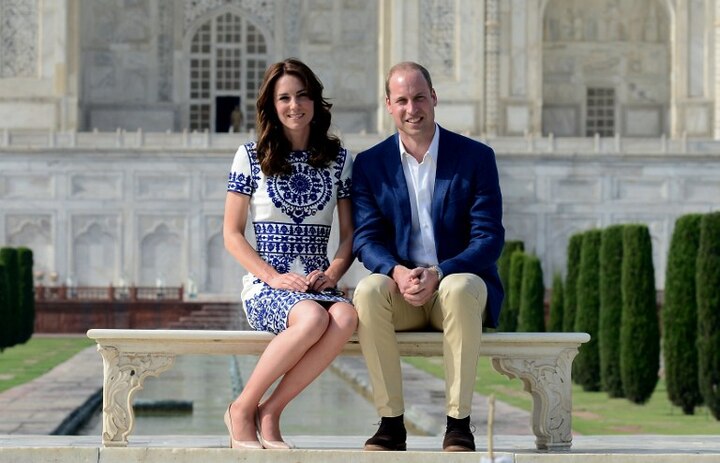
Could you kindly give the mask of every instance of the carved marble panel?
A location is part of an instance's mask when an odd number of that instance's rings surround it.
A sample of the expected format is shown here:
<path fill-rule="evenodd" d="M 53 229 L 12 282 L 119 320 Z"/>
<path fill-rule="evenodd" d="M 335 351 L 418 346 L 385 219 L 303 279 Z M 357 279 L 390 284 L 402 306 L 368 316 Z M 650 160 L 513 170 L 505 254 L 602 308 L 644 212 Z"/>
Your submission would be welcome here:
<path fill-rule="evenodd" d="M 667 200 L 669 195 L 669 184 L 668 179 L 660 178 L 617 177 L 613 181 L 613 185 L 612 198 L 619 201 L 645 204 L 665 200 Z"/>
<path fill-rule="evenodd" d="M 253 16 L 255 20 L 261 21 L 264 28 L 270 30 L 274 29 L 275 9 L 275 1 L 270 0 L 185 0 L 184 14 L 185 18 L 185 31 L 197 19 L 213 10 L 229 5 L 245 11 Z"/>
<path fill-rule="evenodd" d="M 203 199 L 221 199 L 225 198 L 227 190 L 227 176 L 220 176 L 215 174 L 203 173 L 201 177 L 201 182 L 202 186 L 201 193 Z M 228 163 L 228 170 L 230 166 Z"/>
<path fill-rule="evenodd" d="M 500 183 L 502 190 L 503 201 L 508 202 L 515 202 L 524 203 L 529 201 L 533 202 L 537 200 L 536 182 L 536 177 L 532 176 L 512 175 L 506 172 L 500 171 Z"/>
<path fill-rule="evenodd" d="M 48 173 L 36 174 L 15 172 L 0 175 L 0 198 L 9 199 L 51 199 L 55 197 L 54 181 L 54 177 Z"/>
<path fill-rule="evenodd" d="M 698 178 L 687 178 L 682 180 L 682 202 L 711 203 L 717 204 L 717 201 L 720 196 L 720 179 L 711 180 Z"/>
<path fill-rule="evenodd" d="M 658 107 L 647 107 L 633 108 L 625 108 L 625 114 L 623 118 L 625 125 L 625 135 L 630 136 L 655 137 L 659 136 L 663 133 L 662 114 L 662 108 Z"/>
<path fill-rule="evenodd" d="M 701 106 L 689 106 L 685 107 L 685 128 L 688 135 L 709 135 L 711 126 L 710 124 L 711 118 L 711 111 L 709 107 L 705 106 Z"/>
<path fill-rule="evenodd" d="M 457 44 L 456 42 L 458 22 L 458 6 L 456 0 L 421 0 L 419 10 L 421 15 L 419 28 L 422 32 L 420 39 L 420 52 L 421 60 L 432 72 L 434 79 L 451 78 L 455 75 L 457 62 L 456 55 Z"/>
<path fill-rule="evenodd" d="M 602 199 L 602 187 L 601 180 L 596 177 L 571 177 L 569 178 L 549 178 L 550 185 L 550 195 L 555 202 L 562 203 L 599 203 Z"/>
<path fill-rule="evenodd" d="M 191 177 L 186 174 L 174 174 L 170 175 L 146 174 L 141 174 L 135 175 L 135 197 L 139 199 L 185 200 L 190 199 L 190 189 Z"/>
<path fill-rule="evenodd" d="M 38 73 L 38 59 L 39 29 L 38 23 L 40 15 L 38 8 L 40 0 L 3 0 L 0 4 L 0 78 L 35 77 Z"/>
<path fill-rule="evenodd" d="M 535 245 L 537 238 L 538 218 L 536 214 L 506 213 L 503 217 L 503 224 L 505 228 L 505 236 L 506 240 L 522 240 L 525 244 L 527 252 L 532 252 L 536 253 L 540 250 Z"/>
<path fill-rule="evenodd" d="M 573 105 L 565 106 L 548 106 L 543 106 L 542 113 L 542 130 L 545 135 L 552 133 L 557 136 L 577 136 L 580 132 L 579 122 L 578 120 L 579 108 Z"/>
<path fill-rule="evenodd" d="M 105 214 L 89 215 L 84 214 L 71 216 L 72 253 L 70 260 L 72 273 L 71 278 L 74 283 L 79 285 L 100 286 L 105 286 L 114 282 L 121 266 L 120 261 L 121 240 L 120 219 L 118 214 Z"/>
<path fill-rule="evenodd" d="M 5 234 L 7 243 L 11 246 L 16 247 L 24 246 L 29 248 L 33 251 L 34 267 L 34 271 L 42 272 L 46 275 L 50 272 L 56 271 L 54 255 L 55 236 L 54 236 L 52 215 L 48 214 L 9 214 L 5 216 Z"/>
<path fill-rule="evenodd" d="M 521 135 L 530 129 L 530 111 L 527 106 L 509 105 L 506 109 L 506 130 L 508 135 Z"/>
<path fill-rule="evenodd" d="M 189 240 L 186 217 L 177 215 L 162 216 L 158 215 L 141 215 L 137 218 L 138 226 L 138 245 L 139 267 L 136 273 L 139 277 L 140 285 L 159 285 L 176 286 L 183 283 L 186 272 L 186 261 L 185 257 L 186 244 Z"/>
<path fill-rule="evenodd" d="M 68 195 L 70 199 L 87 200 L 96 200 L 119 199 L 123 199 L 123 172 L 94 172 L 92 173 L 78 172 L 68 174 Z"/>

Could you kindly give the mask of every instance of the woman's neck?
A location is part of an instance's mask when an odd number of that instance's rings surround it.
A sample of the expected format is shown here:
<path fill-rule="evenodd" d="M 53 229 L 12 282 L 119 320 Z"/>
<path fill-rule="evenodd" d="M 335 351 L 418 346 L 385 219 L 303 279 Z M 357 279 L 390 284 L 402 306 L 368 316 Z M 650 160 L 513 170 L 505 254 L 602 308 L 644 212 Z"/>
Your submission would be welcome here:
<path fill-rule="evenodd" d="M 310 136 L 310 129 L 298 132 L 296 131 L 284 130 L 284 134 L 290 143 L 292 151 L 302 151 L 307 150 Z"/>

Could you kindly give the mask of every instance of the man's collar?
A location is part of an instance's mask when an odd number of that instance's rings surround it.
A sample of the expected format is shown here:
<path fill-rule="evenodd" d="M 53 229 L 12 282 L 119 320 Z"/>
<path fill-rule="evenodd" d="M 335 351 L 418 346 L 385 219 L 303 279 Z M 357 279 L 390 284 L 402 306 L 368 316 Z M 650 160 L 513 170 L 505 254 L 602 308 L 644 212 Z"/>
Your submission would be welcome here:
<path fill-rule="evenodd" d="M 433 137 L 426 153 L 425 154 L 429 155 L 434 162 L 438 162 L 437 161 L 439 146 L 439 127 L 437 123 L 435 123 L 435 129 Z M 402 160 L 405 155 L 413 157 L 406 149 L 398 133 L 398 139 L 399 153 Z"/>

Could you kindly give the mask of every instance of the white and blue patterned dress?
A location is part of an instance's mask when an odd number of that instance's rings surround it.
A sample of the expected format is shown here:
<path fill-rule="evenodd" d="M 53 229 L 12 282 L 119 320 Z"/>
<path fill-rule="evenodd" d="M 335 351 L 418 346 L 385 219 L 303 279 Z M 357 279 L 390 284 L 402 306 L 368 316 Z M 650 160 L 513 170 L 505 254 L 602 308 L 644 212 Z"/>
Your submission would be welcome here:
<path fill-rule="evenodd" d="M 256 238 L 256 249 L 259 255 L 280 273 L 294 272 L 306 275 L 316 269 L 326 270 L 329 265 L 327 250 L 334 210 L 338 199 L 350 198 L 352 159 L 345 149 L 341 149 L 334 161 L 324 168 L 314 168 L 307 163 L 309 152 L 299 151 L 290 153 L 288 160 L 292 169 L 292 174 L 267 176 L 261 171 L 256 151 L 256 144 L 252 142 L 239 147 L 235 155 L 229 176 L 228 191 L 250 196 L 250 210 Z M 275 289 L 248 273 L 243 279 L 243 288 L 241 296 L 249 324 L 256 330 L 278 333 L 286 329 L 288 314 L 296 303 L 307 299 L 328 302 L 350 302 L 343 297 Z"/>

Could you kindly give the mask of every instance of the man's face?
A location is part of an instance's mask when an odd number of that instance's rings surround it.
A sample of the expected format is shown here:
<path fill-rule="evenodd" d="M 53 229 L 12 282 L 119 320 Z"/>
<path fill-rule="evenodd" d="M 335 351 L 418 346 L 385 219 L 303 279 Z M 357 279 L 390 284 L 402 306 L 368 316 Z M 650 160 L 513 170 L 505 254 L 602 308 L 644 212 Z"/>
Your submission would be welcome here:
<path fill-rule="evenodd" d="M 400 68 L 393 73 L 388 83 L 389 95 L 386 99 L 386 106 L 394 121 L 397 128 L 400 132 L 412 137 L 418 135 L 434 133 L 434 108 L 438 102 L 434 90 L 430 88 L 420 71 L 413 69 L 404 69 Z"/>

